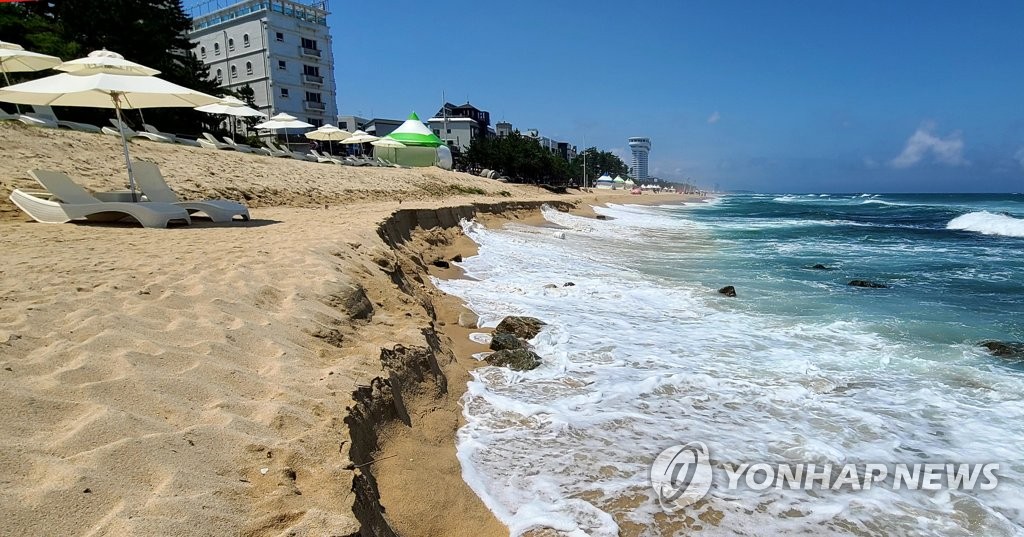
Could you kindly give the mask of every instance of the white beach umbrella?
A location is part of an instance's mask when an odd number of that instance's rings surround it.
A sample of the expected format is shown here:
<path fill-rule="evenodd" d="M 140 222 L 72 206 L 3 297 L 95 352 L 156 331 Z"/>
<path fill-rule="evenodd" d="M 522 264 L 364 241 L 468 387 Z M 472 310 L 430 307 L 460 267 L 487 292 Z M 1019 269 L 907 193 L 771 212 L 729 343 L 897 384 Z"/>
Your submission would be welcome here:
<path fill-rule="evenodd" d="M 255 128 L 271 130 L 276 132 L 279 129 L 285 129 L 286 147 L 288 144 L 288 133 L 287 129 L 298 128 L 311 128 L 313 125 L 299 120 L 293 116 L 285 113 L 280 113 L 265 121 L 256 125 Z"/>
<path fill-rule="evenodd" d="M 401 148 L 407 148 L 407 145 L 395 139 L 387 137 L 384 137 L 370 143 L 377 148 L 392 149 L 392 153 L 394 156 L 391 160 L 397 160 L 397 150 Z"/>
<path fill-rule="evenodd" d="M 359 144 L 378 141 L 380 138 L 369 134 L 361 130 L 358 130 L 353 133 L 351 137 L 344 140 L 340 143 L 349 144 Z"/>
<path fill-rule="evenodd" d="M 248 106 L 242 101 L 232 96 L 223 96 L 219 102 L 207 105 L 195 107 L 194 109 L 201 112 L 212 114 L 228 115 L 231 119 L 231 131 L 233 138 L 235 134 L 235 117 L 266 117 L 266 114 Z"/>
<path fill-rule="evenodd" d="M 331 142 L 344 140 L 348 138 L 352 137 L 352 133 L 330 124 L 326 124 L 313 131 L 305 133 L 305 136 L 309 139 Z"/>
<path fill-rule="evenodd" d="M 132 74 L 146 76 L 153 76 L 161 73 L 159 71 L 125 59 L 122 55 L 105 49 L 101 49 L 90 53 L 85 57 L 61 63 L 54 69 L 84 75 L 102 73 L 125 74 Z"/>
<path fill-rule="evenodd" d="M 8 72 L 32 72 L 51 68 L 61 63 L 61 59 L 57 57 L 26 51 L 19 45 L 12 43 L 0 41 L 0 70 L 3 74 L 5 85 L 11 84 L 8 77 Z"/>
<path fill-rule="evenodd" d="M 0 101 L 33 105 L 114 108 L 118 122 L 122 121 L 122 109 L 160 108 L 167 107 L 191 107 L 218 102 L 218 98 L 142 73 L 156 71 L 128 61 L 123 67 L 112 65 L 100 66 L 94 59 L 92 67 L 80 68 L 80 63 L 66 62 L 55 67 L 63 71 L 68 63 L 70 71 L 0 89 Z M 125 133 L 119 128 L 133 199 L 136 199 L 134 177 Z M 97 62 L 120 63 L 107 51 L 102 51 L 104 59 Z"/>

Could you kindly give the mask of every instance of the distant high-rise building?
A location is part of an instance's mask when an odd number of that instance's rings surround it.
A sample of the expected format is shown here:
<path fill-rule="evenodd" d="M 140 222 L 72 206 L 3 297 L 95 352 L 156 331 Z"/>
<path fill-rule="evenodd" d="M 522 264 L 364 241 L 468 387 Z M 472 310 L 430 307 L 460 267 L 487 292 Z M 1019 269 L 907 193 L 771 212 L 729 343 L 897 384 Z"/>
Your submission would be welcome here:
<path fill-rule="evenodd" d="M 208 66 L 211 77 L 223 88 L 236 90 L 248 84 L 253 90 L 256 107 L 268 114 L 284 112 L 317 126 L 334 121 L 337 117 L 331 31 L 327 24 L 326 0 L 203 0 L 193 3 L 189 11 L 193 19 L 189 38 L 199 59 Z"/>
<path fill-rule="evenodd" d="M 645 137 L 631 137 L 629 140 L 629 145 L 631 149 L 633 158 L 632 163 L 633 176 L 638 181 L 644 181 L 648 179 L 648 155 L 651 148 L 651 142 L 649 138 Z"/>

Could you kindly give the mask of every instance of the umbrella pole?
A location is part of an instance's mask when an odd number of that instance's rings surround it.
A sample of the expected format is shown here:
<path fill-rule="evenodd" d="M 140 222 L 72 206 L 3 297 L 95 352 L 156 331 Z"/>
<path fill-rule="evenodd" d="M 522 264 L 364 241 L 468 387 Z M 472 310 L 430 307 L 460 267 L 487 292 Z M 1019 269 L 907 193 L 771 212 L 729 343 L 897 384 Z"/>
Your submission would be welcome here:
<path fill-rule="evenodd" d="M 3 73 L 4 79 L 7 86 L 11 85 L 10 84 L 6 69 L 7 68 L 2 68 Z M 17 113 L 20 115 L 21 114 L 20 107 L 19 105 L 15 103 Z"/>
<path fill-rule="evenodd" d="M 135 190 L 135 184 L 133 171 L 129 153 L 127 141 L 123 129 L 118 128 L 122 142 L 124 155 L 127 167 L 129 180 L 129 185 L 133 203 L 138 201 Z M 118 95 L 115 92 L 112 97 L 115 107 L 115 111 L 119 125 L 124 125 L 121 112 L 120 103 Z"/>

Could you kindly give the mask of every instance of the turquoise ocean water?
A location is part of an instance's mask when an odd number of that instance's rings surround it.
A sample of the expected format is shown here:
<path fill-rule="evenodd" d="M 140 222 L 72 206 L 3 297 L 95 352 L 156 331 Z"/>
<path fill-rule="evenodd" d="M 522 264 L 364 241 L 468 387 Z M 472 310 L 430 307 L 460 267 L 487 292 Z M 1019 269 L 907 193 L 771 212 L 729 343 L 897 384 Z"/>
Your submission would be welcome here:
<path fill-rule="evenodd" d="M 550 323 L 534 342 L 545 364 L 524 374 L 491 367 L 476 370 L 463 403 L 467 424 L 459 432 L 459 455 L 467 482 L 516 534 L 542 524 L 568 535 L 672 535 L 680 532 L 713 535 L 1022 535 L 1024 526 L 1024 365 L 988 355 L 976 345 L 982 340 L 1024 341 L 1024 200 L 1020 195 L 734 195 L 686 205 L 650 207 L 619 205 L 596 209 L 611 219 L 594 221 L 546 209 L 545 218 L 564 229 L 512 225 L 493 231 L 467 222 L 466 233 L 480 245 L 480 253 L 460 264 L 472 279 L 436 282 L 442 290 L 463 298 L 490 327 L 507 314 L 533 315 Z M 716 482 L 706 500 L 681 513 L 663 513 L 648 482 L 649 464 L 663 448 L 692 440 L 706 443 L 715 462 L 831 463 L 999 462 L 999 487 L 991 491 L 873 489 L 861 491 L 726 490 Z M 888 284 L 884 290 L 848 287 L 853 278 Z M 715 290 L 734 284 L 739 297 L 726 299 Z"/>

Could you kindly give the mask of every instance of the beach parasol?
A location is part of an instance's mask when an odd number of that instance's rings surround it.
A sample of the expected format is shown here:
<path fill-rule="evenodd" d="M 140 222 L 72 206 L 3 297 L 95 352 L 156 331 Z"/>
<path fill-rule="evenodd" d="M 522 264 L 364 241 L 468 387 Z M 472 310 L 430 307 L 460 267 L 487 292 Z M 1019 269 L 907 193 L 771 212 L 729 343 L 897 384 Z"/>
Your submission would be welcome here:
<path fill-rule="evenodd" d="M 335 141 L 341 141 L 352 137 L 352 133 L 329 124 L 326 124 L 313 131 L 305 133 L 305 135 L 308 139 L 332 142 Z"/>
<path fill-rule="evenodd" d="M 123 124 L 121 109 L 177 107 L 193 107 L 218 102 L 218 98 L 151 76 L 160 72 L 127 60 L 115 53 L 103 50 L 93 52 L 86 58 L 63 63 L 54 68 L 66 72 L 0 89 L 0 101 L 22 104 L 54 106 L 69 106 L 113 108 L 119 124 Z M 136 201 L 135 182 L 125 133 L 119 127 L 132 197 Z"/>
<path fill-rule="evenodd" d="M 205 113 L 227 115 L 231 117 L 231 129 L 233 138 L 235 133 L 234 117 L 266 117 L 266 114 L 248 106 L 242 101 L 232 96 L 224 96 L 218 103 L 195 107 L 195 110 Z"/>
<path fill-rule="evenodd" d="M 378 148 L 393 149 L 394 158 L 390 159 L 395 162 L 397 159 L 397 150 L 401 148 L 406 148 L 407 146 L 401 142 L 392 138 L 385 136 L 385 137 L 371 143 L 374 147 Z"/>
<path fill-rule="evenodd" d="M 0 41 L 0 70 L 3 74 L 5 85 L 11 84 L 8 77 L 8 72 L 32 72 L 51 68 L 61 63 L 61 59 L 57 57 L 26 51 L 19 45 L 12 43 Z"/>
<path fill-rule="evenodd" d="M 280 113 L 265 121 L 256 125 L 255 128 L 260 129 L 266 129 L 275 131 L 279 129 L 285 129 L 286 147 L 288 144 L 288 133 L 287 129 L 298 128 L 310 128 L 314 125 L 299 120 L 293 116 L 285 113 Z"/>

